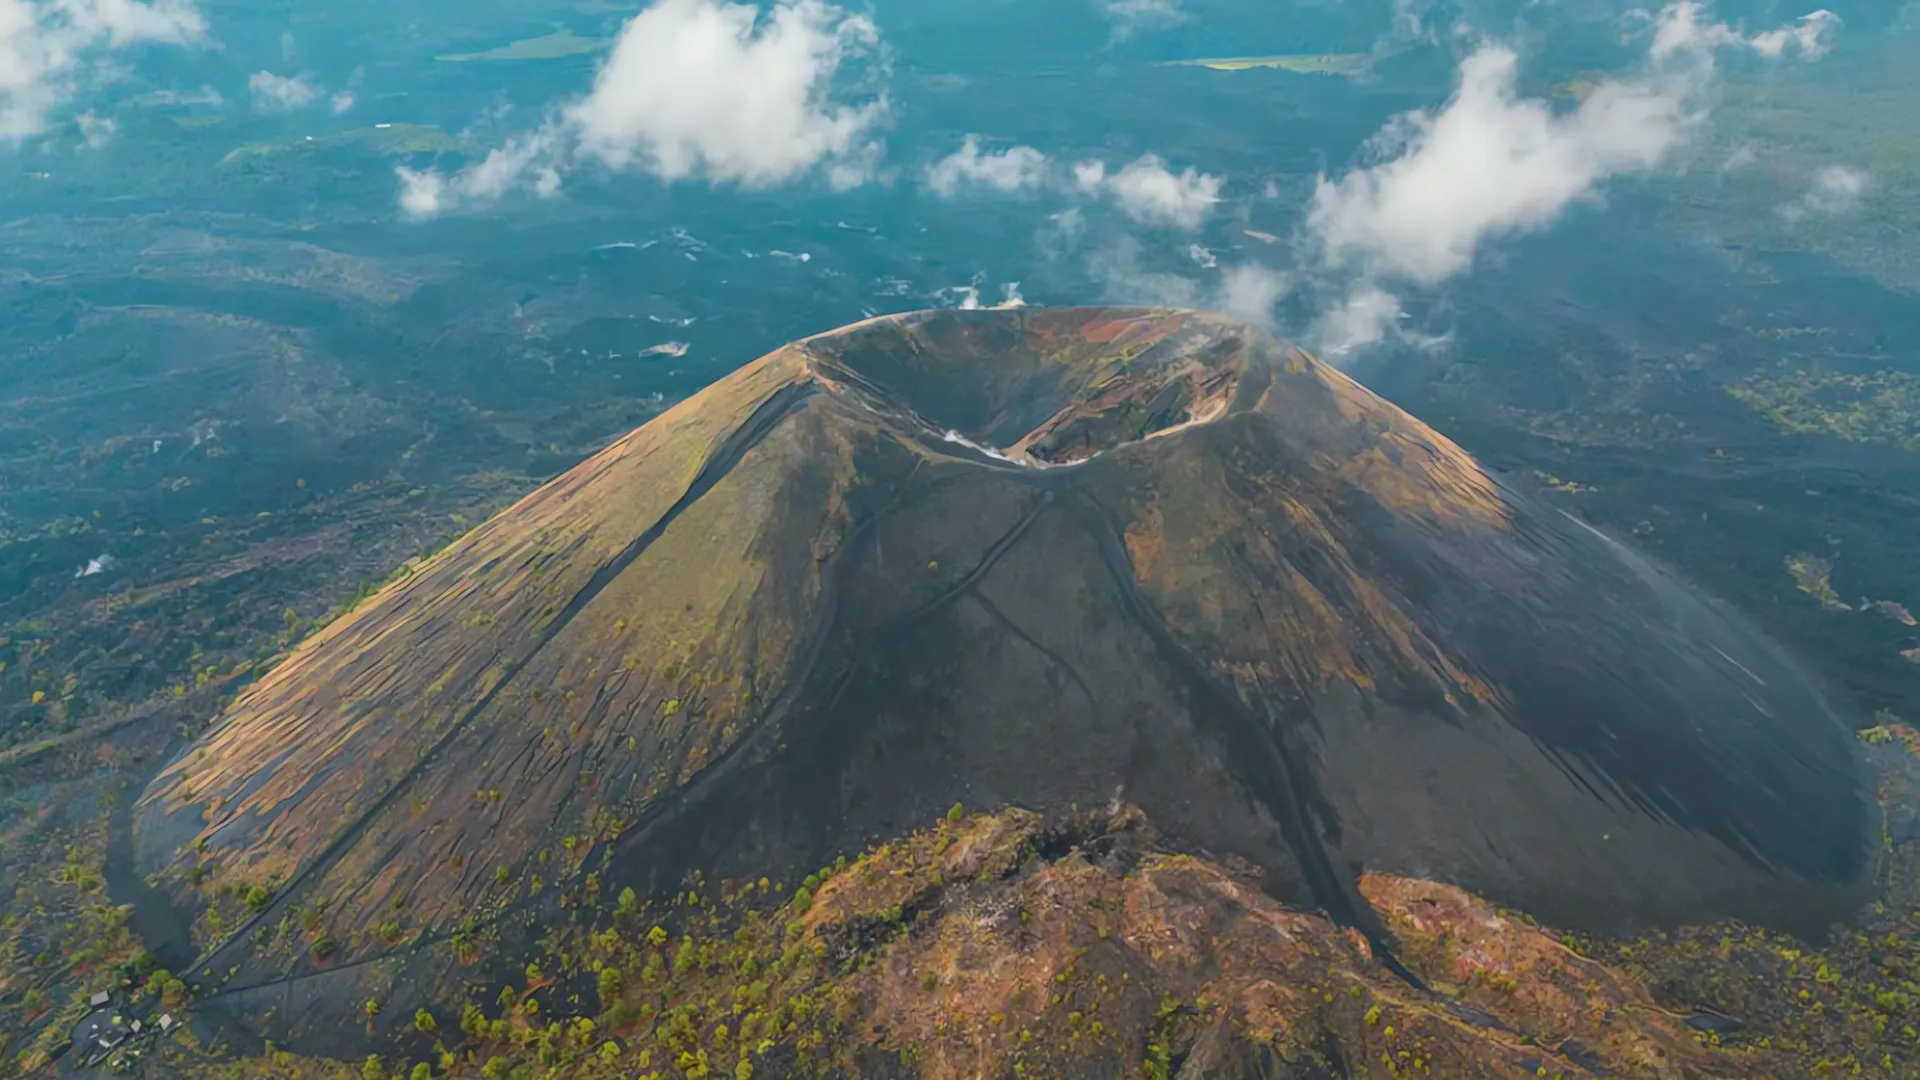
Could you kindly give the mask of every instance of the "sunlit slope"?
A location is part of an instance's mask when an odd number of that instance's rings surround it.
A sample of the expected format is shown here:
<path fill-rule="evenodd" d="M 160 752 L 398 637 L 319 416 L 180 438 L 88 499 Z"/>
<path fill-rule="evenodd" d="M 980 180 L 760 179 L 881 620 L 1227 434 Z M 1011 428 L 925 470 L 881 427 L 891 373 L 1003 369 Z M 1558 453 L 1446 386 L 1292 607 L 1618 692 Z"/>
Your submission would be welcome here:
<path fill-rule="evenodd" d="M 1211 315 L 1144 309 L 927 312 L 870 321 L 777 350 L 708 389 L 527 498 L 340 621 L 253 689 L 146 792 L 138 813 L 137 857 L 209 948 L 198 964 L 237 1007 L 295 1035 L 355 1014 L 369 996 L 401 1004 L 454 993 L 560 920 L 610 904 L 621 887 L 670 891 L 684 872 L 776 878 L 923 823 L 953 804 L 1058 809 L 1122 799 L 1146 808 L 1174 841 L 1249 860 L 1273 895 L 1379 932 L 1356 883 L 1364 870 L 1452 880 L 1566 926 L 1622 928 L 1729 917 L 1806 927 L 1843 915 L 1859 893 L 1867 836 L 1850 732 L 1812 685 L 1743 622 L 1606 536 L 1503 487 L 1457 447 L 1357 384 L 1259 331 Z"/>

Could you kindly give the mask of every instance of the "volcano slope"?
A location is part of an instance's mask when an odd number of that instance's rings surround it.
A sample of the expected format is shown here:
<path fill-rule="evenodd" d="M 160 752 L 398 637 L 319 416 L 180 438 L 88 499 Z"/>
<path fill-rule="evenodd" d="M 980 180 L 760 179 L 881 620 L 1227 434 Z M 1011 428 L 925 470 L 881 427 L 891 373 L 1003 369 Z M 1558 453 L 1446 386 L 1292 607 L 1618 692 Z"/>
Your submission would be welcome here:
<path fill-rule="evenodd" d="M 688 875 L 778 879 L 934 819 L 952 803 L 1058 812 L 1122 801 L 1148 812 L 1170 843 L 1251 863 L 1267 893 L 1390 941 L 1357 884 L 1366 872 L 1450 881 L 1559 925 L 1604 932 L 1727 918 L 1803 930 L 1848 916 L 1865 883 L 1870 824 L 1851 731 L 1793 665 L 1739 618 L 1586 525 L 1499 484 L 1456 446 L 1343 376 L 1258 330 L 1214 316 L 1155 308 L 929 312 L 876 319 L 784 347 L 744 367 L 524 499 L 328 627 L 257 684 L 152 783 L 134 812 L 133 867 L 193 929 L 203 990 L 272 1037 L 295 1042 L 408 1023 L 416 1003 L 452 1000 L 548 927 L 610 904 L 624 887 L 663 896 Z"/>

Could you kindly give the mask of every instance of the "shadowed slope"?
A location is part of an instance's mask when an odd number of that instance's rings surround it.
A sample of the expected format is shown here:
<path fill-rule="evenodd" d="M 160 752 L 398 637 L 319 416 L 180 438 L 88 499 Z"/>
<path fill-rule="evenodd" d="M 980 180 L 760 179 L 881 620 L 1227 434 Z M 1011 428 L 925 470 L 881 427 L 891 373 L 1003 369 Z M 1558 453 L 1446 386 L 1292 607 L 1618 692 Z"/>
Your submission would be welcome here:
<path fill-rule="evenodd" d="M 1732 917 L 1810 927 L 1844 913 L 1861 883 L 1866 815 L 1846 727 L 1784 658 L 1739 620 L 1600 533 L 1499 486 L 1458 448 L 1347 379 L 1249 327 L 1189 312 L 1089 309 L 926 313 L 871 321 L 780 349 L 706 390 L 508 510 L 305 645 L 153 783 L 137 812 L 137 860 L 186 911 L 227 905 L 202 962 L 242 1013 L 284 1010 L 272 1030 L 324 1032 L 371 996 L 403 1004 L 445 995 L 568 909 L 601 904 L 623 884 L 667 890 L 685 873 L 776 875 L 922 822 L 951 803 L 1062 808 L 1123 797 L 1146 808 L 1175 841 L 1251 859 L 1271 893 L 1371 931 L 1375 919 L 1354 885 L 1363 869 L 1453 880 L 1553 921 L 1598 929 Z"/>

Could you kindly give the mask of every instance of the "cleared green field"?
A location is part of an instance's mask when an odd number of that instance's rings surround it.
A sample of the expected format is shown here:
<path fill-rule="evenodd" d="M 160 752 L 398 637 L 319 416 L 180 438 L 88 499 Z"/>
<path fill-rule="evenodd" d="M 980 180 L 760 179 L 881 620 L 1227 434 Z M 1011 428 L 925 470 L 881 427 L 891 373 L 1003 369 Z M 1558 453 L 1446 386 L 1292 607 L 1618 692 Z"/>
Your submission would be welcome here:
<path fill-rule="evenodd" d="M 1341 53 L 1337 54 L 1289 54 L 1268 56 L 1182 60 L 1164 62 L 1163 66 L 1179 66 L 1200 67 L 1220 71 L 1241 71 L 1261 68 L 1276 69 L 1300 74 L 1349 75 L 1358 73 L 1367 57 L 1360 53 Z"/>
<path fill-rule="evenodd" d="M 447 54 L 434 57 L 439 62 L 458 63 L 481 61 L 510 61 L 555 59 L 601 51 L 611 44 L 611 38 L 587 37 L 580 36 L 567 29 L 561 29 L 543 36 L 518 40 L 507 45 L 479 52 Z"/>

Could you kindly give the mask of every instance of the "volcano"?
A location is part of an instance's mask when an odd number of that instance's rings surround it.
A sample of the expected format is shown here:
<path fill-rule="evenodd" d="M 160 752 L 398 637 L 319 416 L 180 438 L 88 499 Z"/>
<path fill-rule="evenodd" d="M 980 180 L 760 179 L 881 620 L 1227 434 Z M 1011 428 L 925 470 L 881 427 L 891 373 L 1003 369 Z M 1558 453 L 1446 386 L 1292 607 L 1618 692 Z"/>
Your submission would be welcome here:
<path fill-rule="evenodd" d="M 1262 891 L 1391 944 L 1357 885 L 1366 872 L 1448 881 L 1558 925 L 1605 932 L 1731 918 L 1787 929 L 1824 928 L 1860 900 L 1871 821 L 1849 726 L 1812 682 L 1744 620 L 1615 539 L 1491 475 L 1456 445 L 1334 370 L 1258 329 L 1202 312 L 1104 308 L 922 312 L 874 319 L 785 346 L 736 371 L 528 496 L 325 628 L 252 688 L 149 786 L 134 813 L 134 866 L 195 929 L 206 992 L 278 1039 L 322 1034 L 384 1002 L 375 1024 L 406 1023 L 415 1004 L 457 993 L 487 961 L 629 888 L 657 897 L 687 879 L 790 877 L 938 818 L 952 805 L 1059 812 L 1125 801 L 1148 812 L 1171 843 L 1255 867 Z"/>

